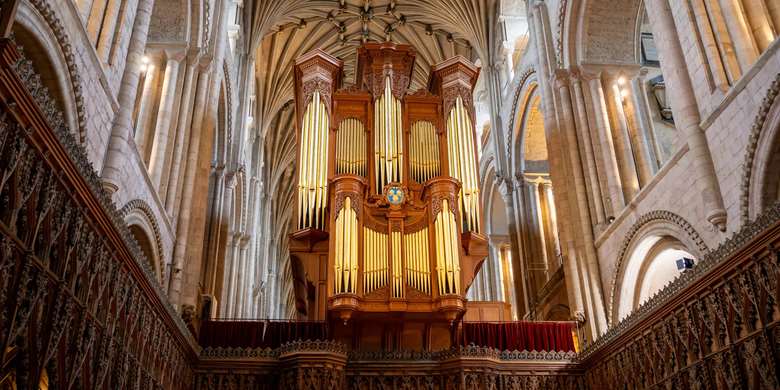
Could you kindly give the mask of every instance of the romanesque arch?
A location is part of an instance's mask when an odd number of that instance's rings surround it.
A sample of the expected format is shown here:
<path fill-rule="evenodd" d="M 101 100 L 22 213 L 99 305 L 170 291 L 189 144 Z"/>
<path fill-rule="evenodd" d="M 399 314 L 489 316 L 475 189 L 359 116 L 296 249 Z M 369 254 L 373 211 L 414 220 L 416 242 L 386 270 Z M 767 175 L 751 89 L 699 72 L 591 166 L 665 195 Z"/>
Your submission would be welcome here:
<path fill-rule="evenodd" d="M 48 89 L 55 103 L 63 114 L 68 126 L 82 144 L 86 141 L 86 115 L 83 103 L 83 97 L 80 79 L 69 39 L 60 21 L 55 15 L 49 3 L 39 0 L 20 2 L 13 28 L 14 40 L 24 49 L 24 56 L 31 61 L 35 70 L 41 77 L 42 84 Z"/>
<path fill-rule="evenodd" d="M 742 176 L 740 206 L 741 219 L 743 224 L 755 218 L 764 209 L 780 199 L 780 98 L 780 74 L 779 72 L 764 98 L 752 127 L 746 150 Z"/>
<path fill-rule="evenodd" d="M 165 266 L 164 252 L 161 240 L 159 226 L 149 205 L 142 200 L 137 199 L 129 202 L 120 209 L 120 214 L 128 226 L 130 232 L 138 243 L 142 252 L 145 256 L 151 267 L 158 282 L 162 283 Z"/>
<path fill-rule="evenodd" d="M 642 215 L 632 226 L 626 234 L 617 256 L 617 263 L 610 285 L 610 293 L 608 309 L 610 321 L 616 323 L 629 312 L 635 308 L 637 302 L 635 285 L 642 282 L 640 275 L 649 270 L 650 265 L 647 261 L 655 259 L 653 255 L 668 248 L 684 251 L 692 255 L 697 259 L 701 258 L 709 249 L 698 233 L 688 221 L 676 214 L 665 210 L 657 210 Z"/>

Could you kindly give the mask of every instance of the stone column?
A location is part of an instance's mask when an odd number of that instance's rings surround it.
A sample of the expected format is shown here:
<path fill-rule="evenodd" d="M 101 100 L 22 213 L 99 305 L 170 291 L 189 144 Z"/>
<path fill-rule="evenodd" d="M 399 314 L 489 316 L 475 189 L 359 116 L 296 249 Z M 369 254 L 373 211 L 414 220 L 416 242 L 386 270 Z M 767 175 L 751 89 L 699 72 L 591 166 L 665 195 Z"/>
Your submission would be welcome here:
<path fill-rule="evenodd" d="M 251 280 L 251 276 L 248 272 L 248 258 L 249 250 L 248 245 L 250 237 L 244 233 L 241 238 L 239 256 L 240 261 L 238 270 L 239 270 L 238 280 L 239 280 L 237 292 L 237 308 L 236 312 L 237 316 L 243 318 L 247 315 L 245 313 L 247 306 L 247 301 L 246 296 Z"/>
<path fill-rule="evenodd" d="M 228 248 L 224 259 L 225 265 L 225 280 L 223 284 L 223 304 L 224 312 L 223 317 L 234 318 L 236 281 L 235 280 L 237 258 L 239 242 L 239 234 L 232 231 L 228 233 Z"/>
<path fill-rule="evenodd" d="M 681 131 L 687 142 L 689 149 L 687 156 L 691 159 L 693 168 L 691 181 L 695 184 L 702 198 L 702 202 L 707 221 L 714 225 L 721 231 L 726 231 L 727 216 L 706 137 L 700 126 L 700 115 L 684 56 L 674 23 L 674 18 L 667 0 L 647 0 L 646 4 L 649 17 L 659 52 L 663 74 L 670 94 L 676 127 Z"/>
<path fill-rule="evenodd" d="M 150 134 L 150 125 L 152 111 L 155 105 L 157 94 L 157 88 L 160 71 L 158 68 L 158 59 L 153 57 L 147 57 L 149 62 L 146 66 L 141 98 L 134 131 L 135 133 L 134 138 L 137 149 L 142 161 L 147 162 L 148 150 L 147 144 L 150 138 L 153 138 L 153 134 Z"/>
<path fill-rule="evenodd" d="M 595 123 L 601 150 L 603 166 L 605 171 L 603 175 L 607 188 L 608 203 L 604 210 L 607 218 L 617 216 L 625 206 L 622 189 L 620 174 L 614 149 L 611 127 L 609 121 L 600 73 L 595 74 L 583 74 L 589 84 L 594 112 Z"/>
<path fill-rule="evenodd" d="M 614 145 L 622 182 L 623 195 L 626 203 L 630 203 L 639 191 L 640 184 L 635 160 L 630 138 L 630 130 L 624 109 L 622 92 L 618 84 L 619 76 L 612 75 L 605 80 L 607 88 L 607 98 L 612 108 L 615 128 L 613 129 Z"/>
<path fill-rule="evenodd" d="M 197 50 L 193 50 L 188 54 L 187 59 L 186 71 L 181 98 L 181 103 L 179 107 L 179 113 L 175 140 L 173 145 L 174 149 L 168 181 L 165 202 L 165 206 L 167 211 L 170 216 L 175 217 L 174 210 L 177 198 L 181 197 L 179 183 L 181 181 L 183 160 L 187 153 L 189 142 L 189 136 L 192 123 L 192 114 L 194 109 L 195 99 L 193 92 L 193 88 L 199 72 L 198 66 L 199 54 Z"/>
<path fill-rule="evenodd" d="M 524 312 L 528 313 L 530 309 L 529 295 L 530 293 L 527 281 L 527 268 L 525 262 L 526 256 L 523 254 L 527 247 L 527 240 L 523 239 L 524 228 L 522 224 L 525 209 L 522 201 L 524 181 L 522 176 L 514 178 L 511 182 L 508 178 L 504 180 L 499 184 L 499 189 L 505 203 L 514 205 L 509 216 L 509 223 L 510 227 L 509 231 L 512 257 L 511 257 L 513 273 L 515 277 L 511 282 L 514 290 L 516 299 L 522 299 Z M 518 319 L 520 316 L 520 307 L 513 307 Z M 507 212 L 511 211 L 507 208 Z"/>
<path fill-rule="evenodd" d="M 652 161 L 644 134 L 644 130 L 640 124 L 638 108 L 636 102 L 636 92 L 633 86 L 633 81 L 635 77 L 631 76 L 631 83 L 622 78 L 623 85 L 619 85 L 618 88 L 621 94 L 621 100 L 627 126 L 630 144 L 639 182 L 639 188 L 643 188 L 652 178 L 654 173 Z"/>
<path fill-rule="evenodd" d="M 127 51 L 127 57 L 122 77 L 119 93 L 117 98 L 119 109 L 115 115 L 101 173 L 102 179 L 107 188 L 115 191 L 118 186 L 119 179 L 124 173 L 120 167 L 129 149 L 128 144 L 133 135 L 132 120 L 143 57 L 154 0 L 139 0 L 137 6 L 133 29 Z"/>
<path fill-rule="evenodd" d="M 183 189 L 179 209 L 190 210 L 192 206 L 193 191 L 197 173 L 201 134 L 203 127 L 203 119 L 205 111 L 205 101 L 209 94 L 210 84 L 210 78 L 205 76 L 208 72 L 210 62 L 209 59 L 202 59 L 200 77 L 198 81 L 195 110 L 193 116 L 193 125 L 191 129 L 190 143 L 187 157 L 187 161 L 182 182 Z M 181 269 L 184 263 L 188 246 L 188 240 L 190 228 L 191 212 L 179 213 L 176 225 L 176 242 L 174 250 L 174 261 L 175 267 Z M 181 293 L 182 275 L 179 273 L 173 276 L 169 293 L 171 302 L 174 306 L 179 304 Z M 197 102 L 203 103 L 198 106 Z"/>
<path fill-rule="evenodd" d="M 587 174 L 590 185 L 590 192 L 594 207 L 595 217 L 594 223 L 603 225 L 606 221 L 604 212 L 603 201 L 601 193 L 601 186 L 599 181 L 592 141 L 587 113 L 586 105 L 582 88 L 582 80 L 581 73 L 577 72 L 573 81 L 573 87 L 575 98 L 576 115 L 579 132 L 579 137 L 582 141 L 585 154 L 585 165 L 587 169 Z"/>
<path fill-rule="evenodd" d="M 638 127 L 642 146 L 642 151 L 645 155 L 646 162 L 651 176 L 655 175 L 660 167 L 660 153 L 655 136 L 653 124 L 649 110 L 649 104 L 647 100 L 647 93 L 645 85 L 645 77 L 647 74 L 647 69 L 641 69 L 638 75 L 631 79 L 631 90 L 633 109 Z"/>
<path fill-rule="evenodd" d="M 548 239 L 548 247 L 551 249 L 548 257 L 553 255 L 555 262 L 556 269 L 559 265 L 557 256 L 560 254 L 560 246 L 558 234 L 556 227 L 557 225 L 557 220 L 552 189 L 552 183 L 548 181 L 542 182 L 542 197 L 545 201 L 545 206 L 546 216 L 545 223 Z"/>
<path fill-rule="evenodd" d="M 171 140 L 171 125 L 173 114 L 173 109 L 177 93 L 177 80 L 180 63 L 185 54 L 183 50 L 166 50 L 165 70 L 160 97 L 159 106 L 148 170 L 151 181 L 160 194 L 163 195 L 164 191 L 162 180 L 164 169 L 169 156 L 168 152 L 168 145 Z"/>
<path fill-rule="evenodd" d="M 98 58 L 106 65 L 110 59 L 111 48 L 114 42 L 115 30 L 119 15 L 120 4 L 123 3 L 119 0 L 108 0 L 108 2 L 103 19 L 100 36 L 96 46 Z"/>
<path fill-rule="evenodd" d="M 539 245 L 539 252 L 541 255 L 541 262 L 545 265 L 544 274 L 545 283 L 548 277 L 550 259 L 548 258 L 547 245 L 547 239 L 544 224 L 544 213 L 540 193 L 540 185 L 542 182 L 540 178 L 529 181 L 534 204 L 535 218 L 537 233 L 539 237 L 538 243 Z"/>
<path fill-rule="evenodd" d="M 579 232 L 582 236 L 585 255 L 585 274 L 589 282 L 592 307 L 589 313 L 592 331 L 597 335 L 603 334 L 607 326 L 598 260 L 594 245 L 594 238 L 592 230 L 590 211 L 587 202 L 585 183 L 580 163 L 579 149 L 577 145 L 576 132 L 573 125 L 573 117 L 568 72 L 560 71 L 555 74 L 556 88 L 560 97 L 562 117 L 561 124 L 568 148 L 566 152 L 570 155 L 571 168 L 574 178 L 574 187 L 577 205 L 574 217 L 579 219 Z"/>
<path fill-rule="evenodd" d="M 723 11 L 725 21 L 734 45 L 738 61 L 741 67 L 741 73 L 744 74 L 756 60 L 760 53 L 751 32 L 747 17 L 742 6 L 742 0 L 720 0 Z M 662 4 L 656 5 L 647 5 L 649 15 L 651 7 L 657 7 Z M 678 39 L 676 29 L 673 35 L 674 39 Z M 656 44 L 660 52 L 661 48 L 656 39 Z M 673 17 L 670 9 L 667 14 Z M 653 25 L 653 33 L 657 33 Z M 671 28 L 674 28 L 673 23 L 673 18 Z M 668 4 L 662 5 L 668 8 Z M 650 18 L 652 24 L 653 18 Z"/>

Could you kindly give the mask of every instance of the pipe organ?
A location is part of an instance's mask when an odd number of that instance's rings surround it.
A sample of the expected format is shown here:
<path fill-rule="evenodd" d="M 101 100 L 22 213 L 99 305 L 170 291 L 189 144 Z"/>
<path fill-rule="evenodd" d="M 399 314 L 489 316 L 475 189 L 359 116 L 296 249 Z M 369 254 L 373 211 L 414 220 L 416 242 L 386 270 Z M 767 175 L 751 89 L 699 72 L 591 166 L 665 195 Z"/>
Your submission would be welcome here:
<path fill-rule="evenodd" d="M 428 87 L 414 92 L 409 91 L 416 53 L 410 46 L 387 43 L 368 43 L 359 48 L 354 85 L 341 87 L 342 62 L 320 50 L 309 53 L 295 61 L 296 118 L 298 147 L 298 172 L 297 229 L 290 236 L 290 248 L 296 286 L 296 306 L 302 318 L 325 320 L 345 329 L 380 320 L 382 327 L 363 327 L 347 341 L 382 348 L 402 342 L 411 333 L 423 335 L 425 348 L 449 342 L 442 335 L 449 335 L 449 323 L 465 312 L 465 294 L 487 253 L 487 241 L 480 233 L 480 223 L 476 144 L 472 96 L 479 69 L 460 55 L 432 67 Z M 384 336 L 371 336 L 381 328 Z"/>

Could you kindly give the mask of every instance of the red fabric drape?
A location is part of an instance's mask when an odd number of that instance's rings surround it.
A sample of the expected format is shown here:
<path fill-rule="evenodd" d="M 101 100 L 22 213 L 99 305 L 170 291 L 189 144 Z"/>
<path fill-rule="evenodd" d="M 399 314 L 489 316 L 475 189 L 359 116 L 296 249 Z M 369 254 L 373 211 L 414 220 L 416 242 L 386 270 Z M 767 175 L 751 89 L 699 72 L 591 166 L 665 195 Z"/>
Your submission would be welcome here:
<path fill-rule="evenodd" d="M 478 346 L 496 348 L 501 350 L 556 351 L 574 351 L 574 343 L 572 335 L 574 324 L 570 322 L 533 322 L 522 321 L 518 322 L 493 323 L 481 322 L 464 322 L 462 328 L 460 342 L 462 346 L 473 344 Z"/>
<path fill-rule="evenodd" d="M 324 322 L 306 321 L 205 321 L 200 325 L 199 344 L 204 347 L 225 347 L 276 348 L 287 342 L 298 340 L 326 340 L 328 336 L 327 327 Z"/>

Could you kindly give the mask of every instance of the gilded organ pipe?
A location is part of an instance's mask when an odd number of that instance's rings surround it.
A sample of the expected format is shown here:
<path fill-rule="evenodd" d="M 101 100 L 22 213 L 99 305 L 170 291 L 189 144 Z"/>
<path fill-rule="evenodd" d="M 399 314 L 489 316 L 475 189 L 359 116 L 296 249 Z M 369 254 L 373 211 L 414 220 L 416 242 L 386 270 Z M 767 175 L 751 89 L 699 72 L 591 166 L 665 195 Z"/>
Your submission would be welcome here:
<path fill-rule="evenodd" d="M 423 183 L 431 178 L 440 175 L 440 170 L 439 149 L 438 139 L 434 125 L 428 121 L 417 121 L 411 126 L 409 160 L 410 158 L 410 170 L 412 178 L 419 183 Z"/>
<path fill-rule="evenodd" d="M 449 158 L 449 165 L 450 175 L 461 181 L 461 189 L 458 195 L 458 206 L 462 220 L 463 231 L 469 231 L 480 232 L 479 215 L 479 184 L 477 176 L 475 156 L 476 152 L 473 135 L 473 130 L 470 116 L 460 97 L 457 97 L 455 105 L 449 114 L 447 125 L 447 142 Z"/>
<path fill-rule="evenodd" d="M 354 118 L 346 118 L 340 124 L 337 134 L 336 157 L 336 174 L 351 174 L 361 176 L 366 176 L 365 137 L 365 133 L 363 123 Z"/>
<path fill-rule="evenodd" d="M 401 103 L 392 93 L 390 77 L 386 77 L 384 92 L 375 102 L 374 119 L 374 136 L 376 181 L 377 192 L 381 194 L 385 184 L 402 181 L 403 153 Z"/>
<path fill-rule="evenodd" d="M 450 209 L 449 201 L 443 198 L 441 210 L 436 217 L 434 226 L 435 230 L 436 250 L 436 268 L 438 279 L 439 293 L 443 295 L 460 293 L 460 254 L 458 240 L 458 230 L 455 219 L 455 215 Z"/>
<path fill-rule="evenodd" d="M 334 266 L 335 278 L 334 292 L 337 294 L 346 293 L 355 293 L 358 274 L 358 252 L 357 215 L 355 210 L 352 206 L 351 197 L 346 197 L 344 201 L 344 205 L 336 217 L 335 248 L 335 262 Z"/>
<path fill-rule="evenodd" d="M 387 234 L 375 231 L 364 226 L 364 252 L 363 263 L 364 293 L 369 293 L 387 285 L 388 257 Z"/>
<path fill-rule="evenodd" d="M 392 298 L 403 298 L 405 294 L 405 285 L 403 277 L 403 269 L 401 249 L 402 245 L 402 233 L 399 231 L 393 231 L 391 234 L 391 242 L 392 246 L 391 250 L 392 260 L 392 277 L 393 281 L 392 290 Z"/>
<path fill-rule="evenodd" d="M 324 230 L 325 223 L 324 216 L 327 205 L 327 162 L 329 121 L 327 111 L 318 91 L 315 90 L 303 116 L 302 125 L 299 164 L 298 199 L 298 229 L 313 228 Z"/>
<path fill-rule="evenodd" d="M 406 260 L 407 284 L 425 293 L 430 294 L 430 273 L 428 249 L 428 229 L 427 227 L 419 231 L 404 235 L 404 242 L 405 254 Z"/>

